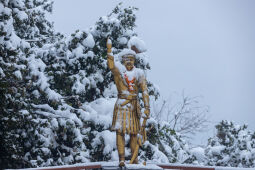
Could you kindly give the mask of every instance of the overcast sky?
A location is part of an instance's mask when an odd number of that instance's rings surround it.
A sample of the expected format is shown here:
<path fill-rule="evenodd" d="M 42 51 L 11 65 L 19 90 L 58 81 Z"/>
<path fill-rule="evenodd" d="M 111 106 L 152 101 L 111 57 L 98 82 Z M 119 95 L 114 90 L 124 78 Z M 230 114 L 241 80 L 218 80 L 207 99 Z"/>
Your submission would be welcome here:
<path fill-rule="evenodd" d="M 137 15 L 137 31 L 140 38 L 144 40 L 148 49 L 147 53 L 152 68 L 147 77 L 160 88 L 162 97 L 166 98 L 176 93 L 181 94 L 184 89 L 186 95 L 193 96 L 203 95 L 201 102 L 210 107 L 210 119 L 214 124 L 223 119 L 232 120 L 241 125 L 246 123 L 251 130 L 255 131 L 255 19 L 255 0 L 191 0 L 128 0 L 124 2 L 124 6 L 134 6 L 139 8 Z M 72 33 L 77 29 L 84 30 L 91 26 L 102 16 L 109 14 L 116 5 L 122 1 L 114 0 L 54 0 L 53 14 L 49 16 L 50 20 L 54 21 L 56 30 L 68 35 Z M 212 124 L 210 132 L 201 134 L 196 142 L 204 144 L 209 136 L 214 132 Z"/>

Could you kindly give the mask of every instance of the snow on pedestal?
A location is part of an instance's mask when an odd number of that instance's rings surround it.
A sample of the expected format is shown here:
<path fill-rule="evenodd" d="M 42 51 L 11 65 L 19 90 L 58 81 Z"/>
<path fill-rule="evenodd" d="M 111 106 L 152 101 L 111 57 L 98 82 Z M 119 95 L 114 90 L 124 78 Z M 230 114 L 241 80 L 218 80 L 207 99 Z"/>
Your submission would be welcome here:
<path fill-rule="evenodd" d="M 142 164 L 130 164 L 127 162 L 126 161 L 125 165 L 126 166 L 121 169 L 130 170 L 162 170 L 164 169 L 160 167 L 155 164 L 147 164 L 146 166 Z M 115 170 L 120 169 L 119 164 L 119 162 L 115 161 L 117 162 L 105 162 L 101 164 L 103 170 Z"/>
<path fill-rule="evenodd" d="M 164 169 L 154 164 L 147 164 L 146 166 L 142 164 L 126 164 L 125 166 L 127 170 L 131 169 L 134 170 L 139 170 L 137 169 L 142 170 L 162 170 Z"/>

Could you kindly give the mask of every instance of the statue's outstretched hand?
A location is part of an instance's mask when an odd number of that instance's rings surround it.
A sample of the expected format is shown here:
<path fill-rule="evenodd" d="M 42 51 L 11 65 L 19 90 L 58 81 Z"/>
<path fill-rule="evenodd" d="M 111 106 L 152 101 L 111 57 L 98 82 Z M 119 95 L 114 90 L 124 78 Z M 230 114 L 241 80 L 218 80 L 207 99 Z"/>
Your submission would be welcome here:
<path fill-rule="evenodd" d="M 112 43 L 111 39 L 110 39 L 108 36 L 106 45 L 107 47 L 107 53 L 111 53 Z"/>

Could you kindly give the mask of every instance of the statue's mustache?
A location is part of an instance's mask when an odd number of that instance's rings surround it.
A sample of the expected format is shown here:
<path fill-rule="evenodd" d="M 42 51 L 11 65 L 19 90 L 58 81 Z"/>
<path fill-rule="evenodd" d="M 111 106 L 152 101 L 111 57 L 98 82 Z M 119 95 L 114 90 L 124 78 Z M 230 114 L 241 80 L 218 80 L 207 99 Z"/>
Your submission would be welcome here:
<path fill-rule="evenodd" d="M 128 66 L 132 66 L 132 64 L 133 63 L 129 62 L 125 64 Z"/>

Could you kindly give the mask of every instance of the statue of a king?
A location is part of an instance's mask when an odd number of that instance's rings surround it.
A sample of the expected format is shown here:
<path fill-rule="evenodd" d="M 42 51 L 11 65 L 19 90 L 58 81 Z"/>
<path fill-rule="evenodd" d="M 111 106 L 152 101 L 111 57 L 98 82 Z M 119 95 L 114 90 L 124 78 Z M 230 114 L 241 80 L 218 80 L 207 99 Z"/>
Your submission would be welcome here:
<path fill-rule="evenodd" d="M 138 163 L 138 159 L 137 157 L 139 148 L 146 139 L 146 133 L 145 129 L 146 121 L 149 117 L 150 114 L 149 97 L 146 80 L 143 71 L 139 69 L 134 66 L 136 58 L 136 54 L 134 50 L 128 49 L 121 55 L 122 64 L 126 67 L 122 67 L 125 69 L 120 69 L 116 64 L 111 50 L 112 46 L 111 40 L 108 37 L 107 42 L 107 58 L 108 66 L 112 73 L 114 77 L 114 81 L 116 85 L 118 93 L 118 97 L 114 107 L 112 125 L 111 129 L 116 132 L 116 142 L 118 151 L 119 159 L 119 166 L 125 166 L 125 134 L 130 135 L 130 141 L 129 145 L 131 149 L 132 157 L 130 163 Z M 142 94 L 142 97 L 144 105 L 144 110 L 142 114 L 141 108 L 138 97 L 139 90 Z M 140 126 L 140 119 L 143 118 L 143 122 Z"/>

